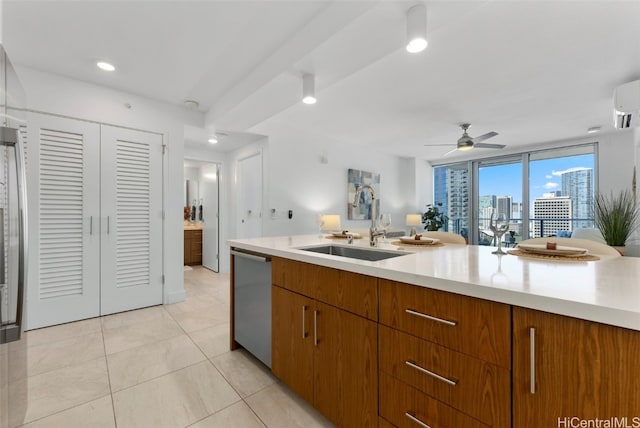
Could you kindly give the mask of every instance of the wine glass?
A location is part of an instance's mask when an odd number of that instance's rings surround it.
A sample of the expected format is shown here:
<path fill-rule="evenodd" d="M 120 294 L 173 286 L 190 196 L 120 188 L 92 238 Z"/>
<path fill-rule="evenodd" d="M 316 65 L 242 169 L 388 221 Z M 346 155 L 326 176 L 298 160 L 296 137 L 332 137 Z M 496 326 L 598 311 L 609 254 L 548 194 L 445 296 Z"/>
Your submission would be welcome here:
<path fill-rule="evenodd" d="M 502 242 L 502 237 L 507 231 L 509 227 L 509 218 L 507 214 L 503 213 L 499 213 L 495 210 L 491 212 L 490 224 L 489 228 L 493 233 L 497 240 L 498 246 L 497 250 L 492 252 L 492 254 L 508 254 L 502 250 L 501 244 Z"/>
<path fill-rule="evenodd" d="M 384 242 L 386 242 L 386 232 L 387 228 L 391 225 L 391 219 L 390 214 L 386 213 L 384 213 L 380 215 L 379 222 L 380 226 L 385 234 L 384 237 Z"/>
<path fill-rule="evenodd" d="M 324 214 L 318 214 L 316 217 L 316 223 L 318 226 L 319 233 L 318 237 L 321 238 L 323 238 L 322 228 L 324 225 Z"/>

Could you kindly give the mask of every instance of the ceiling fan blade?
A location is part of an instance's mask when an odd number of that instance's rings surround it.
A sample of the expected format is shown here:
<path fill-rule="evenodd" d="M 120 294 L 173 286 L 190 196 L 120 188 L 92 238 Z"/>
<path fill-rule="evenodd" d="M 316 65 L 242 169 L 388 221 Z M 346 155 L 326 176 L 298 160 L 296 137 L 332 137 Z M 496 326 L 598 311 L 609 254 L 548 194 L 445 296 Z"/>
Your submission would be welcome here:
<path fill-rule="evenodd" d="M 483 141 L 490 138 L 494 137 L 498 135 L 498 133 L 493 131 L 473 138 L 474 142 L 474 143 Z"/>
<path fill-rule="evenodd" d="M 456 144 L 424 144 L 424 146 L 428 147 L 445 146 L 452 146 Z"/>
<path fill-rule="evenodd" d="M 457 147 L 447 152 L 443 155 L 441 156 L 444 157 L 445 157 L 457 151 L 458 150 Z"/>
<path fill-rule="evenodd" d="M 479 148 L 498 149 L 502 149 L 506 147 L 506 145 L 496 144 L 476 143 L 475 145 L 474 143 L 474 148 Z"/>

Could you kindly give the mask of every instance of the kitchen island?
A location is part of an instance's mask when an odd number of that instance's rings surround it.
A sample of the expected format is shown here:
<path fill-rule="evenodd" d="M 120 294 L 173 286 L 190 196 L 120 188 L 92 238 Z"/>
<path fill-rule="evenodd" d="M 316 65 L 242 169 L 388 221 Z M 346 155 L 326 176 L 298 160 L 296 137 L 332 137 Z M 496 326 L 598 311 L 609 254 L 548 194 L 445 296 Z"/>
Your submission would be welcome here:
<path fill-rule="evenodd" d="M 640 395 L 633 379 L 640 379 L 640 331 L 640 258 L 600 256 L 598 261 L 535 260 L 511 255 L 494 256 L 490 247 L 447 244 L 440 247 L 397 246 L 387 243 L 378 248 L 408 254 L 374 262 L 302 251 L 301 247 L 332 244 L 347 245 L 343 240 L 304 235 L 228 241 L 230 246 L 273 256 L 273 372 L 339 426 L 433 426 L 556 427 L 598 419 L 615 418 L 640 425 Z M 360 398 L 358 402 L 340 406 L 353 393 Z M 367 240 L 354 240 L 354 247 L 368 247 Z M 292 373 L 290 366 L 300 367 L 302 361 L 308 361 L 307 367 Z M 335 402 L 326 396 L 343 397 Z M 332 366 L 337 377 L 329 377 Z"/>

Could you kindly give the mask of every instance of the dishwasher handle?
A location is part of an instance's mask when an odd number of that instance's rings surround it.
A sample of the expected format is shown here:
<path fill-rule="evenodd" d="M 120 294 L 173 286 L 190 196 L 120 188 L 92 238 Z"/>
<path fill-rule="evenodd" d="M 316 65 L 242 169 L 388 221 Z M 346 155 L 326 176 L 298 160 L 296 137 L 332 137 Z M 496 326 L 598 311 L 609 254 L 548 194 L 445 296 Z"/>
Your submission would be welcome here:
<path fill-rule="evenodd" d="M 235 250 L 232 249 L 230 252 L 232 255 L 260 262 L 269 263 L 271 262 L 271 256 L 253 254 L 239 251 Z"/>

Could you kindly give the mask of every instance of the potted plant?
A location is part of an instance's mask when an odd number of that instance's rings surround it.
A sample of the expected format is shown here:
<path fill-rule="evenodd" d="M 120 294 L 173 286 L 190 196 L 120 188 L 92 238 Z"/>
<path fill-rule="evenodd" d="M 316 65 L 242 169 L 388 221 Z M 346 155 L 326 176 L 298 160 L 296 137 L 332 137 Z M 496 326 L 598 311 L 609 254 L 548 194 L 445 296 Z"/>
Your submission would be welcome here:
<path fill-rule="evenodd" d="M 438 207 L 442 207 L 442 203 L 437 203 L 434 205 L 430 204 L 426 205 L 427 211 L 422 214 L 422 221 L 425 225 L 424 229 L 428 231 L 436 231 L 443 227 L 448 220 L 448 218 Z"/>
<path fill-rule="evenodd" d="M 640 224 L 640 208 L 634 194 L 628 190 L 624 190 L 616 194 L 612 192 L 608 195 L 597 194 L 595 200 L 595 221 L 596 225 L 601 232 L 607 244 L 616 247 L 624 247 L 629 236 L 637 229 Z"/>

